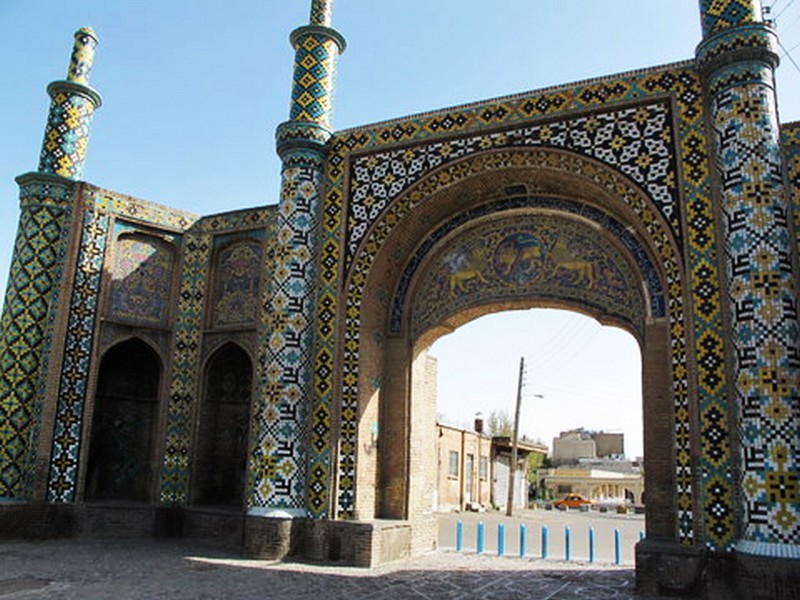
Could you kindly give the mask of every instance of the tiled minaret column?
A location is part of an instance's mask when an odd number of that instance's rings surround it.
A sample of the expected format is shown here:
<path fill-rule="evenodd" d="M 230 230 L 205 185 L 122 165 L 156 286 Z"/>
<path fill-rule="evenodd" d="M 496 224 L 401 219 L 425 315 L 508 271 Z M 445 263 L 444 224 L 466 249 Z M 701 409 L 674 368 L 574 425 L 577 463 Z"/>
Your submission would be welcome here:
<path fill-rule="evenodd" d="M 800 512 L 798 404 L 798 326 L 795 260 L 789 221 L 790 210 L 784 182 L 774 83 L 777 40 L 770 25 L 761 21 L 761 9 L 759 0 L 700 0 L 704 39 L 698 48 L 697 58 L 709 92 L 719 184 L 718 194 L 724 239 L 733 376 L 732 410 L 738 411 L 742 516 L 739 525 L 737 550 L 745 554 L 800 557 Z"/>
<path fill-rule="evenodd" d="M 100 96 L 88 85 L 97 39 L 92 29 L 82 28 L 76 34 L 67 80 L 50 83 L 47 90 L 52 99 L 38 171 L 19 176 L 21 212 L 0 327 L 0 498 L 30 498 L 33 494 L 36 474 L 42 471 L 44 465 L 35 465 L 35 454 L 49 345 L 47 341 L 52 312 L 57 304 L 58 283 L 63 265 L 63 253 L 72 212 L 73 182 L 82 176 L 93 111 L 101 104 Z"/>
<path fill-rule="evenodd" d="M 315 264 L 318 251 L 320 213 L 327 140 L 331 137 L 331 114 L 336 60 L 345 47 L 344 39 L 330 27 L 333 0 L 313 0 L 309 24 L 292 32 L 291 40 L 296 52 L 290 119 L 277 129 L 277 150 L 282 160 L 282 190 L 279 208 L 274 268 L 271 284 L 270 335 L 265 357 L 266 393 L 259 408 L 256 445 L 251 465 L 250 515 L 288 514 L 298 516 L 307 514 L 305 503 L 305 485 L 308 408 L 312 401 L 313 340 L 316 274 Z"/>

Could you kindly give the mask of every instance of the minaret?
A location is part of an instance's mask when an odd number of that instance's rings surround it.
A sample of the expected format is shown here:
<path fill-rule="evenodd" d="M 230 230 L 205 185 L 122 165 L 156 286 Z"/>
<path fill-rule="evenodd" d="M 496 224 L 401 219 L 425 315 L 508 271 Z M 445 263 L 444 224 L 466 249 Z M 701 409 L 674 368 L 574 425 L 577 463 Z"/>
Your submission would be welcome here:
<path fill-rule="evenodd" d="M 296 516 L 306 515 L 305 496 L 306 448 L 308 412 L 312 399 L 313 342 L 316 274 L 315 264 L 318 253 L 319 227 L 327 149 L 326 144 L 332 134 L 331 122 L 336 60 L 345 47 L 344 38 L 331 28 L 332 0 L 313 0 L 309 24 L 294 31 L 290 38 L 296 52 L 290 118 L 277 128 L 277 151 L 282 161 L 282 188 L 277 223 L 277 237 L 270 295 L 271 316 L 268 348 L 264 359 L 265 395 L 259 406 L 255 448 L 251 464 L 249 512 L 254 515 L 272 515 L 277 510 Z"/>
<path fill-rule="evenodd" d="M 52 82 L 47 88 L 52 100 L 38 170 L 18 177 L 21 212 L 0 327 L 0 484 L 0 498 L 30 498 L 34 495 L 35 456 L 40 414 L 42 407 L 49 346 L 47 338 L 56 304 L 72 210 L 74 184 L 82 175 L 93 111 L 102 104 L 99 94 L 88 85 L 97 39 L 91 28 L 82 28 L 76 34 L 67 80 Z"/>
<path fill-rule="evenodd" d="M 700 0 L 704 38 L 697 51 L 697 58 L 710 100 L 710 118 L 714 138 L 722 232 L 724 240 L 729 330 L 725 333 L 731 344 L 733 383 L 730 406 L 740 420 L 740 481 L 742 513 L 735 550 L 750 555 L 799 557 L 800 531 L 800 487 L 798 480 L 800 444 L 798 428 L 798 334 L 796 257 L 789 222 L 791 213 L 785 185 L 773 72 L 778 63 L 776 34 L 769 23 L 763 22 L 759 0 Z"/>

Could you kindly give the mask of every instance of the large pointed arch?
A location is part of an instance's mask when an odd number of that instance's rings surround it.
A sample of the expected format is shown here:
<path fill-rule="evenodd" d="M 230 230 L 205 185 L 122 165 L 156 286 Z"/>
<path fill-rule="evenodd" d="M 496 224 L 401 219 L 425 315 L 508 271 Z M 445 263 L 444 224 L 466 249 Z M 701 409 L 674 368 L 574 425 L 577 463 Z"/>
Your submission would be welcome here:
<path fill-rule="evenodd" d="M 627 318 L 627 325 L 643 346 L 644 382 L 649 404 L 645 407 L 650 455 L 664 457 L 647 468 L 651 491 L 665 490 L 663 505 L 649 503 L 648 527 L 652 536 L 675 540 L 680 527 L 692 529 L 692 488 L 689 443 L 690 418 L 687 395 L 685 331 L 683 301 L 683 267 L 679 262 L 678 239 L 647 195 L 626 177 L 594 160 L 565 151 L 538 148 L 481 152 L 431 172 L 397 199 L 366 232 L 347 273 L 342 424 L 344 448 L 353 450 L 351 456 L 340 456 L 340 483 L 346 474 L 356 485 L 354 490 L 340 490 L 340 505 L 354 501 L 356 517 L 406 518 L 426 511 L 428 500 L 414 489 L 414 455 L 421 446 L 414 437 L 414 429 L 426 431 L 410 402 L 413 371 L 418 350 L 437 327 L 449 327 L 445 320 L 419 330 L 412 321 L 414 302 L 408 302 L 409 290 L 420 289 L 422 266 L 429 257 L 452 246 L 464 232 L 498 218 L 538 220 L 536 215 L 593 228 L 635 274 L 643 305 L 638 318 Z M 452 312 L 452 318 L 469 320 L 482 311 L 502 310 L 504 306 L 571 306 L 605 321 L 620 322 L 620 316 L 579 300 L 557 295 L 547 298 L 530 294 L 518 300 L 489 295 L 479 303 Z M 351 495 L 342 503 L 341 493 Z M 681 508 L 675 501 L 676 486 Z"/>

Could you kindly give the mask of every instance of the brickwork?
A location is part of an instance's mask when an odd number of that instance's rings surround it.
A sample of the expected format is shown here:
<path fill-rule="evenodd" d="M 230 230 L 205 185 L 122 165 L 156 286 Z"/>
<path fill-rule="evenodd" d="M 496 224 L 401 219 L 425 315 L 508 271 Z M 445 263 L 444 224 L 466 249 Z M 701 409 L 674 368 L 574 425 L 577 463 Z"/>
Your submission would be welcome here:
<path fill-rule="evenodd" d="M 491 506 L 492 495 L 491 448 L 491 437 L 473 432 L 441 425 L 437 426 L 438 441 L 437 484 L 437 502 L 438 510 L 444 511 L 465 509 L 469 503 L 476 503 L 486 508 Z M 480 469 L 481 459 L 486 463 L 485 477 L 481 477 Z M 453 471 L 453 459 L 455 455 L 455 475 Z M 471 465 L 471 474 L 466 474 Z"/>

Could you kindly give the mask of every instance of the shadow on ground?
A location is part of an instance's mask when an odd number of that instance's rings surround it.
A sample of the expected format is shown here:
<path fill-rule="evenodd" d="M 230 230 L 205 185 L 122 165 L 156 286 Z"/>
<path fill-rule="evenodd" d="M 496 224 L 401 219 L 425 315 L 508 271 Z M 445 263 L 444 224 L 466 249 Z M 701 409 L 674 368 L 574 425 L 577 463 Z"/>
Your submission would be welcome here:
<path fill-rule="evenodd" d="M 145 599 L 166 598 L 178 600 L 291 598 L 300 600 L 347 599 L 415 600 L 462 599 L 511 600 L 634 599 L 634 574 L 632 568 L 600 567 L 577 563 L 554 563 L 533 559 L 503 558 L 441 552 L 368 570 L 355 568 L 295 563 L 277 563 L 245 559 L 238 555 L 199 545 L 144 541 L 121 541 L 75 540 L 32 543 L 0 543 L 0 599 Z"/>

